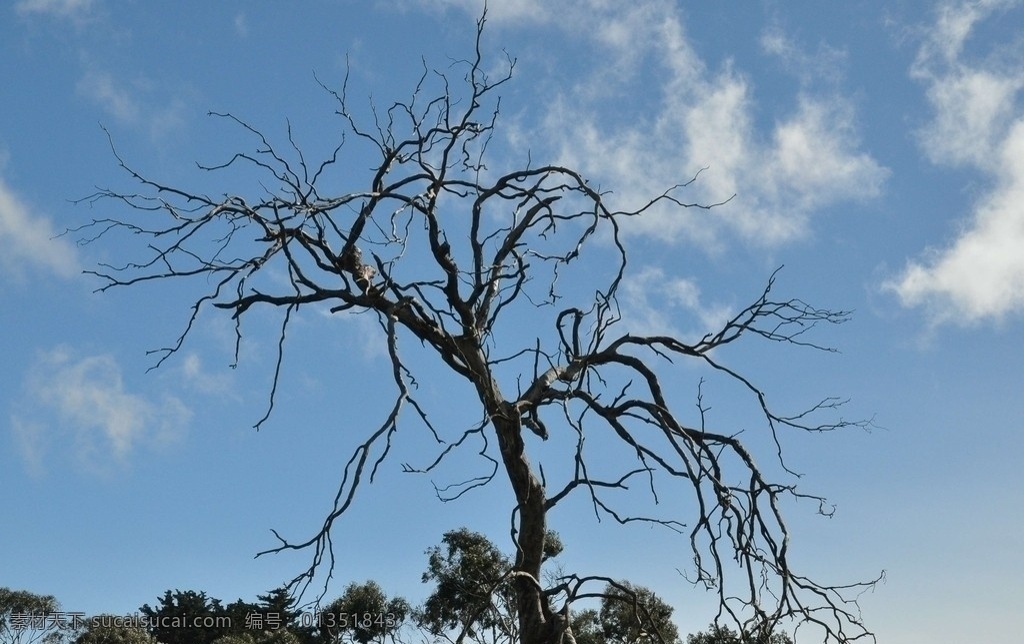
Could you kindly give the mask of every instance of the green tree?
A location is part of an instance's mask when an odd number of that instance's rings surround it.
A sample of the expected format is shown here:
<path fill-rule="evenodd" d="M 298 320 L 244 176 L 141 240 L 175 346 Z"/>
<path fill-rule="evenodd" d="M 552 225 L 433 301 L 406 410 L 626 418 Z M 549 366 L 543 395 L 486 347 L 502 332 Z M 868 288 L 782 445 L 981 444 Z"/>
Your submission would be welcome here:
<path fill-rule="evenodd" d="M 586 609 L 572 613 L 572 627 L 578 644 L 681 644 L 677 628 L 671 619 L 673 608 L 655 595 L 650 589 L 627 582 L 614 582 L 607 585 L 601 597 L 601 609 Z"/>
<path fill-rule="evenodd" d="M 449 489 L 448 501 L 501 475 L 509 481 L 514 553 L 511 576 L 519 636 L 524 644 L 555 644 L 572 639 L 568 605 L 607 578 L 588 575 L 547 587 L 544 569 L 548 515 L 570 497 L 585 496 L 597 513 L 618 523 L 647 522 L 683 533 L 696 580 L 715 593 L 724 611 L 752 611 L 768 622 L 813 614 L 829 642 L 867 635 L 854 600 L 866 584 L 823 585 L 790 566 L 790 536 L 781 510 L 793 499 L 825 501 L 802 491 L 783 457 L 783 433 L 820 433 L 865 424 L 834 417 L 838 399 L 829 397 L 796 410 L 777 411 L 761 388 L 732 362 L 745 340 L 814 347 L 811 328 L 846 321 L 848 314 L 775 295 L 775 274 L 749 304 L 695 340 L 640 333 L 621 324 L 620 288 L 631 280 L 621 225 L 653 208 L 715 207 L 688 203 L 683 190 L 696 176 L 624 208 L 575 169 L 556 163 L 496 158 L 501 86 L 512 79 L 512 59 L 499 71 L 482 53 L 483 16 L 470 55 L 433 74 L 425 71 L 411 98 L 376 111 L 366 123 L 353 114 L 346 84 L 332 92 L 341 124 L 337 146 L 318 161 L 304 153 L 290 130 L 282 145 L 231 113 L 218 115 L 254 137 L 255 150 L 226 154 L 226 162 L 203 167 L 243 186 L 191 189 L 152 180 L 114 154 L 134 185 L 123 190 L 101 190 L 86 201 L 110 200 L 129 214 L 99 217 L 81 235 L 94 242 L 123 233 L 127 241 L 113 240 L 118 254 L 137 248 L 139 255 L 99 266 L 100 290 L 168 279 L 188 280 L 201 289 L 187 305 L 183 332 L 157 359 L 161 364 L 185 345 L 199 315 L 210 307 L 229 312 L 240 335 L 253 309 L 279 311 L 278 353 L 267 412 L 255 422 L 259 428 L 269 416 L 279 387 L 285 340 L 300 312 L 364 313 L 379 322 L 379 346 L 387 351 L 393 397 L 340 470 L 334 504 L 312 534 L 280 541 L 259 555 L 308 548 L 311 562 L 292 582 L 306 585 L 324 566 L 333 569 L 332 531 L 393 450 L 400 420 L 425 424 L 437 440 L 436 452 L 410 471 L 435 471 L 459 448 L 477 451 L 490 472 Z M 453 435 L 439 433 L 415 384 L 432 377 L 434 368 L 460 381 L 437 405 L 450 406 L 449 395 L 461 396 L 475 408 Z M 717 426 L 704 399 L 704 379 L 747 398 L 758 432 Z M 540 457 L 552 458 L 543 443 L 554 430 L 568 446 L 565 459 L 543 473 Z M 698 374 L 688 364 L 703 370 L 694 381 L 698 412 L 675 394 L 674 376 Z M 679 514 L 664 516 L 658 498 L 678 499 Z M 763 470 L 757 454 L 764 448 L 775 465 Z"/>
<path fill-rule="evenodd" d="M 445 635 L 457 642 L 467 638 L 479 642 L 519 642 L 515 588 L 511 581 L 514 570 L 512 559 L 504 554 L 484 535 L 463 528 L 444 533 L 441 544 L 427 549 L 428 567 L 422 578 L 425 583 L 434 583 L 434 589 L 416 613 L 417 623 L 434 636 Z M 572 614 L 572 628 L 577 644 L 634 644 L 647 641 L 658 644 L 658 635 L 664 644 L 680 644 L 677 629 L 671 620 L 673 609 L 648 589 L 628 582 L 609 581 L 601 594 L 601 611 L 588 609 Z M 553 558 L 563 551 L 564 546 L 557 532 L 549 531 L 545 540 L 545 558 Z"/>
<path fill-rule="evenodd" d="M 286 588 L 277 588 L 264 595 L 258 595 L 255 603 L 239 599 L 225 606 L 220 599 L 210 597 L 204 592 L 174 590 L 165 592 L 156 608 L 145 604 L 139 611 L 150 620 L 150 632 L 163 644 L 208 644 L 216 641 L 222 644 L 229 644 L 234 641 L 261 644 L 288 644 L 295 642 L 310 644 L 315 640 L 312 628 L 301 626 L 299 618 L 301 613 L 294 606 L 295 601 Z"/>
<path fill-rule="evenodd" d="M 280 619 L 283 626 L 297 626 L 301 611 L 296 609 L 296 600 L 286 587 L 280 587 L 262 595 L 257 595 L 258 606 L 259 611 L 266 616 L 274 616 Z"/>
<path fill-rule="evenodd" d="M 605 644 L 605 636 L 603 627 L 600 620 L 600 612 L 595 609 L 590 608 L 572 612 L 572 628 L 575 638 L 577 644 Z"/>
<path fill-rule="evenodd" d="M 211 644 L 302 644 L 306 641 L 290 629 L 282 628 L 271 631 L 258 631 L 237 633 L 233 633 L 219 637 Z"/>
<path fill-rule="evenodd" d="M 86 625 L 84 629 L 74 640 L 74 644 L 158 644 L 158 640 L 143 627 L 123 623 L 123 617 L 108 615 L 98 615 L 85 620 Z"/>
<path fill-rule="evenodd" d="M 342 595 L 329 604 L 320 614 L 320 641 L 326 644 L 330 644 L 345 640 L 356 642 L 360 644 L 381 643 L 389 636 L 394 635 L 410 615 L 411 609 L 407 601 L 400 597 L 388 598 L 381 587 L 373 580 L 362 583 L 352 583 L 348 585 Z"/>
<path fill-rule="evenodd" d="M 157 608 L 146 604 L 140 608 L 140 613 L 148 618 L 150 625 L 150 632 L 162 644 L 209 644 L 218 638 L 231 633 L 233 626 L 231 618 L 226 613 L 220 600 L 208 597 L 205 592 L 169 590 L 160 598 Z"/>
<path fill-rule="evenodd" d="M 428 549 L 428 568 L 421 578 L 424 583 L 434 582 L 434 589 L 416 616 L 419 624 L 435 636 L 454 629 L 457 641 L 467 637 L 478 640 L 482 630 L 487 634 L 486 641 L 517 641 L 516 598 L 510 575 L 513 569 L 512 562 L 485 536 L 465 528 L 444 533 L 441 544 Z M 560 549 L 562 543 L 556 537 L 548 541 Z"/>
<path fill-rule="evenodd" d="M 252 635 L 254 637 L 260 633 L 263 629 L 262 613 L 261 608 L 258 604 L 245 601 L 240 598 L 235 601 L 221 607 L 220 602 L 216 602 L 218 616 L 226 617 L 229 621 L 229 626 L 220 637 L 225 637 L 233 635 L 240 636 Z M 260 621 L 256 624 L 252 624 L 251 619 L 253 615 L 260 615 Z"/>
<path fill-rule="evenodd" d="M 300 622 L 301 611 L 296 608 L 296 600 L 286 588 L 280 587 L 262 595 L 257 595 L 257 603 L 251 603 L 240 599 L 225 607 L 224 612 L 231 618 L 232 632 L 236 634 L 250 635 L 260 642 L 265 642 L 267 637 L 277 636 L 286 638 L 290 636 L 296 637 L 305 642 L 312 642 L 313 632 L 311 626 L 303 626 Z"/>
<path fill-rule="evenodd" d="M 607 585 L 603 595 L 599 618 L 606 644 L 635 644 L 646 642 L 653 644 L 680 644 L 678 631 L 671 618 L 674 609 L 654 594 L 650 589 L 634 585 L 628 582 Z"/>
<path fill-rule="evenodd" d="M 789 636 L 784 632 L 768 635 L 756 636 L 743 632 L 738 633 L 725 626 L 711 624 L 706 632 L 701 632 L 687 636 L 687 644 L 794 644 Z"/>
<path fill-rule="evenodd" d="M 22 590 L 14 590 L 3 586 L 0 590 L 0 644 L 56 644 L 62 641 L 66 631 L 38 622 L 26 623 L 26 616 L 32 615 L 38 618 L 59 613 L 61 607 L 53 595 L 41 595 Z"/>
<path fill-rule="evenodd" d="M 290 628 L 283 628 L 271 631 L 266 631 L 256 640 L 256 644 L 302 644 L 307 641 L 304 637 Z"/>
<path fill-rule="evenodd" d="M 220 637 L 214 640 L 212 644 L 257 644 L 257 641 L 254 635 L 250 633 L 232 633 Z"/>

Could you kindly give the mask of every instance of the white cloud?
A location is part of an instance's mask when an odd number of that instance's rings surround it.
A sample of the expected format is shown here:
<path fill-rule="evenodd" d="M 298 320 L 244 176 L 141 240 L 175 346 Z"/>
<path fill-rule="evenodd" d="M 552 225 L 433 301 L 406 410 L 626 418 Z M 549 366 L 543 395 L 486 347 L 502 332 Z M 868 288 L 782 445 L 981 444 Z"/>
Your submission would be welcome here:
<path fill-rule="evenodd" d="M 791 118 L 776 125 L 771 150 L 771 184 L 788 192 L 777 206 L 794 205 L 800 210 L 808 212 L 833 201 L 874 196 L 879 193 L 880 185 L 887 173 L 877 165 L 868 154 L 855 152 L 854 116 L 849 105 L 839 100 L 832 101 L 801 96 L 797 113 Z"/>
<path fill-rule="evenodd" d="M 954 165 L 972 165 L 989 171 L 996 170 L 1000 159 L 995 155 L 1011 124 L 1019 115 L 1015 113 L 1015 96 L 1024 85 L 1024 76 L 1008 77 L 981 69 L 961 69 L 942 77 L 925 77 L 929 81 L 928 98 L 935 111 L 935 118 L 920 134 L 921 143 L 933 162 Z"/>
<path fill-rule="evenodd" d="M 22 0 L 15 5 L 15 9 L 20 15 L 35 14 L 46 14 L 60 18 L 71 18 L 80 17 L 87 13 L 91 8 L 94 0 Z"/>
<path fill-rule="evenodd" d="M 320 315 L 334 322 L 339 321 L 347 326 L 345 337 L 351 338 L 363 359 L 369 362 L 373 362 L 390 359 L 386 337 L 375 314 L 371 313 L 347 311 L 331 312 L 327 306 L 315 309 Z"/>
<path fill-rule="evenodd" d="M 659 267 L 645 267 L 636 273 L 629 273 L 622 283 L 619 293 L 624 325 L 632 333 L 640 335 L 668 335 L 679 338 L 690 336 L 703 337 L 706 333 L 718 331 L 730 317 L 731 309 L 721 304 L 707 305 L 702 302 L 700 290 L 695 280 L 678 277 L 670 277 Z M 687 326 L 680 326 L 679 321 L 689 318 Z"/>
<path fill-rule="evenodd" d="M 6 276 L 21 279 L 29 269 L 43 269 L 62 277 L 71 277 L 80 271 L 75 247 L 65 239 L 57 238 L 49 220 L 35 213 L 0 175 L 0 263 Z"/>
<path fill-rule="evenodd" d="M 233 23 L 236 32 L 240 37 L 244 38 L 248 36 L 249 30 L 247 17 L 244 12 L 240 12 L 235 15 Z"/>
<path fill-rule="evenodd" d="M 846 57 L 845 52 L 824 44 L 819 45 L 818 49 L 812 53 L 806 52 L 786 34 L 780 26 L 774 25 L 765 30 L 760 41 L 761 47 L 766 53 L 776 56 L 787 70 L 797 76 L 803 84 L 808 85 L 817 81 L 836 82 L 842 78 Z"/>
<path fill-rule="evenodd" d="M 25 460 L 31 469 L 39 470 L 51 445 L 70 445 L 80 463 L 95 471 L 109 471 L 112 465 L 124 465 L 139 445 L 159 446 L 177 440 L 191 414 L 185 404 L 173 396 L 165 395 L 157 402 L 126 390 L 120 367 L 111 355 L 78 357 L 66 348 L 58 348 L 41 356 L 33 366 L 26 381 L 26 400 L 20 412 L 11 417 Z"/>
<path fill-rule="evenodd" d="M 193 390 L 209 395 L 216 395 L 222 398 L 227 395 L 237 398 L 233 391 L 233 381 L 229 374 L 210 372 L 203 364 L 202 358 L 196 352 L 187 352 L 180 364 L 180 373 L 186 385 Z"/>
<path fill-rule="evenodd" d="M 936 22 L 929 30 L 918 54 L 915 68 L 919 70 L 927 66 L 939 63 L 956 64 L 962 53 L 963 47 L 975 25 L 997 11 L 1007 9 L 1019 5 L 1019 0 L 961 0 L 960 2 L 948 1 L 938 8 Z"/>
<path fill-rule="evenodd" d="M 89 70 L 77 84 L 78 92 L 99 105 L 118 120 L 131 124 L 138 123 L 142 111 L 136 99 L 128 89 L 116 82 L 110 73 L 93 70 Z"/>
<path fill-rule="evenodd" d="M 45 434 L 45 427 L 37 423 L 23 419 L 17 416 L 11 416 L 11 426 L 14 439 L 20 450 L 27 469 L 33 476 L 40 476 L 46 472 L 43 461 L 45 454 L 45 446 L 42 440 Z"/>
<path fill-rule="evenodd" d="M 889 171 L 860 149 L 853 105 L 834 88 L 811 92 L 812 81 L 826 80 L 833 85 L 841 77 L 845 54 L 823 45 L 810 55 L 774 26 L 762 38 L 762 50 L 780 59 L 803 84 L 791 113 L 779 115 L 769 133 L 755 127 L 757 89 L 731 61 L 712 71 L 690 43 L 678 3 L 668 0 L 639 0 L 627 3 L 604 0 L 564 0 L 555 11 L 536 0 L 490 3 L 489 16 L 509 29 L 545 24 L 545 31 L 560 28 L 582 50 L 589 65 L 573 82 L 549 88 L 542 137 L 558 162 L 578 168 L 602 188 L 616 190 L 609 198 L 614 208 L 636 209 L 671 186 L 683 183 L 705 167 L 698 182 L 674 194 L 682 201 L 709 204 L 737 195 L 728 206 L 710 211 L 661 206 L 627 222 L 625 231 L 652 235 L 670 242 L 684 239 L 709 250 L 722 249 L 724 233 L 758 246 L 777 245 L 806 235 L 812 217 L 825 207 L 852 199 L 867 199 L 879 196 Z M 420 6 L 457 9 L 479 16 L 483 0 L 408 0 Z M 641 102 L 642 106 L 617 113 L 609 104 Z M 516 144 L 538 139 L 519 135 L 513 127 L 511 139 Z"/>
<path fill-rule="evenodd" d="M 714 203 L 737 195 L 729 206 L 710 211 L 658 208 L 631 222 L 629 229 L 671 240 L 685 238 L 707 247 L 720 244 L 721 233 L 728 232 L 756 245 L 776 245 L 806 234 L 810 218 L 821 208 L 843 200 L 870 198 L 879 195 L 888 172 L 867 154 L 858 150 L 854 112 L 848 101 L 835 92 L 817 93 L 802 89 L 793 113 L 780 117 L 766 136 L 754 127 L 755 89 L 746 76 L 729 63 L 711 72 L 689 44 L 680 15 L 673 3 L 651 0 L 640 4 L 607 6 L 604 11 L 580 12 L 571 23 L 576 34 L 592 34 L 601 42 L 602 59 L 595 60 L 592 75 L 554 100 L 545 123 L 546 134 L 559 146 L 561 161 L 582 169 L 589 176 L 617 191 L 614 203 L 623 208 L 636 208 L 652 195 L 689 178 L 702 168 L 708 167 L 696 183 L 678 197 L 691 202 Z M 606 93 L 643 72 L 656 75 L 642 86 L 649 105 L 645 114 L 631 109 L 628 119 L 617 120 L 606 110 Z M 779 48 L 782 36 L 775 32 L 774 47 Z M 796 47 L 786 42 L 788 56 Z"/>
<path fill-rule="evenodd" d="M 919 133 L 921 145 L 933 162 L 976 169 L 988 175 L 990 189 L 976 201 L 957 238 L 942 249 L 930 249 L 921 260 L 909 262 L 902 274 L 885 283 L 883 287 L 896 293 L 905 306 L 924 306 L 935 323 L 953 322 L 963 324 L 1000 319 L 1024 312 L 1024 112 L 1017 98 L 1024 85 L 1024 61 L 1019 56 L 1010 64 L 997 58 L 977 62 L 965 60 L 964 48 L 974 26 L 998 10 L 1021 3 L 995 2 L 948 4 L 942 9 L 911 70 L 911 75 L 927 84 L 927 96 L 935 115 Z"/>
<path fill-rule="evenodd" d="M 498 2 L 487 2 L 487 17 L 489 21 L 545 21 L 551 18 L 552 14 L 547 5 L 540 0 L 502 0 Z M 464 11 L 475 17 L 479 17 L 482 13 L 485 4 L 485 0 L 410 0 L 416 4 L 430 8 L 446 9 L 451 8 Z"/>
<path fill-rule="evenodd" d="M 96 104 L 118 121 L 126 125 L 145 128 L 153 138 L 158 138 L 182 126 L 185 104 L 180 98 L 165 98 L 158 100 L 152 97 L 152 84 L 142 80 L 134 83 L 124 83 L 105 71 L 89 68 L 77 84 L 78 93 Z"/>

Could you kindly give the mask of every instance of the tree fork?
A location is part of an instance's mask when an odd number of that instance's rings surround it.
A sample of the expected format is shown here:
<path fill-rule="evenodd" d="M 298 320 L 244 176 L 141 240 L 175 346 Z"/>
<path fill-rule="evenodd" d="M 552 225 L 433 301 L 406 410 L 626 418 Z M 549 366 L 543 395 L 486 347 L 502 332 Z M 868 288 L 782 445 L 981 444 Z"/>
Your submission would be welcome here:
<path fill-rule="evenodd" d="M 493 91 L 512 77 L 512 58 L 504 75 L 489 79 L 480 55 L 484 18 L 477 23 L 475 55 L 432 77 L 426 69 L 409 102 L 397 101 L 367 130 L 349 112 L 345 84 L 334 96 L 348 137 L 317 167 L 310 167 L 289 133 L 287 154 L 278 151 L 259 130 L 230 115 L 221 115 L 256 137 L 256 153 L 236 152 L 226 164 L 200 167 L 209 173 L 246 164 L 261 176 L 244 192 L 219 199 L 149 179 L 114 153 L 117 163 L 140 188 L 122 191 L 103 189 L 83 201 L 112 200 L 138 218 L 99 218 L 80 228 L 92 243 L 116 233 L 137 244 L 143 258 L 90 271 L 103 282 L 100 290 L 174 278 L 204 283 L 178 339 L 159 353 L 157 366 L 180 350 L 204 307 L 228 310 L 236 323 L 235 361 L 242 341 L 241 320 L 256 305 L 283 311 L 268 413 L 273 407 L 290 319 L 311 307 L 376 315 L 392 369 L 394 401 L 341 468 L 337 492 L 321 526 L 305 540 L 290 541 L 273 532 L 279 544 L 258 554 L 304 549 L 312 553 L 309 566 L 288 587 L 301 594 L 320 570 L 334 571 L 334 524 L 389 456 L 400 419 L 411 414 L 437 440 L 437 457 L 425 467 L 402 466 L 407 472 L 435 472 L 450 453 L 473 439 L 485 443 L 479 457 L 494 467 L 488 475 L 468 479 L 448 501 L 489 483 L 503 467 L 514 492 L 515 589 L 523 644 L 557 644 L 574 640 L 567 609 L 573 601 L 602 594 L 581 589 L 607 577 L 573 575 L 545 589 L 542 571 L 548 513 L 570 494 L 589 498 L 596 516 L 660 526 L 684 535 L 697 583 L 718 597 L 719 613 L 748 633 L 788 617 L 817 627 L 831 644 L 874 638 L 862 623 L 856 597 L 879 580 L 835 586 L 816 582 L 789 567 L 789 531 L 780 509 L 783 499 L 826 501 L 796 489 L 796 474 L 783 459 L 782 432 L 814 434 L 870 425 L 869 421 L 815 420 L 817 414 L 834 412 L 844 401 L 831 397 L 786 415 L 771 408 L 766 393 L 722 358 L 719 349 L 747 338 L 823 350 L 805 335 L 816 326 L 842 323 L 848 314 L 773 296 L 775 273 L 752 303 L 696 342 L 618 331 L 621 317 L 616 298 L 628 264 L 619 225 L 654 208 L 713 208 L 678 196 L 699 174 L 630 209 L 616 210 L 574 169 L 556 165 L 490 170 L 484 161 L 501 110 Z M 442 437 L 416 394 L 412 363 L 398 349 L 406 331 L 472 386 L 483 420 L 455 437 Z M 703 400 L 704 375 L 731 383 L 748 397 L 761 428 L 775 445 L 778 469 L 793 480 L 771 481 L 733 427 L 715 428 Z M 369 143 L 377 165 L 365 179 L 370 189 L 322 197 L 341 147 L 354 140 Z M 554 476 L 539 480 L 527 455 L 523 427 L 542 436 L 557 421 L 557 431 L 578 438 L 572 455 Z M 661 378 L 674 361 L 689 361 L 704 370 L 696 386 L 698 414 L 679 413 Z M 583 438 L 619 450 L 624 458 L 600 472 L 591 469 Z M 536 325 L 536 337 L 523 339 L 497 323 L 515 310 Z M 662 516 L 642 503 L 660 504 L 661 487 L 669 487 L 677 515 Z M 498 376 L 508 374 L 526 389 L 511 400 L 502 392 Z M 424 98 L 428 78 L 439 78 L 439 95 Z M 581 280 L 570 293 L 560 277 L 571 271 Z M 461 87 L 444 74 L 464 69 Z M 491 437 L 496 437 L 500 458 L 494 458 Z"/>

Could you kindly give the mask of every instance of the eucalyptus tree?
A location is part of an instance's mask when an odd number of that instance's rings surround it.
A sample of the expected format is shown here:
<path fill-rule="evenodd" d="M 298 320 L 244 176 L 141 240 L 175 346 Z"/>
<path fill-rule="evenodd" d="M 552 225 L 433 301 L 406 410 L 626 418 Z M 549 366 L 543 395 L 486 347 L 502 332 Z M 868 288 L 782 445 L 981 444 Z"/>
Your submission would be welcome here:
<path fill-rule="evenodd" d="M 131 623 L 131 620 L 122 616 L 108 615 L 97 615 L 87 619 L 83 630 L 74 639 L 74 644 L 159 644 L 158 640 L 141 625 Z"/>
<path fill-rule="evenodd" d="M 518 629 L 517 600 L 514 583 L 514 559 L 507 556 L 483 534 L 462 528 L 444 533 L 441 544 L 428 549 L 428 567 L 422 578 L 423 582 L 433 584 L 433 590 L 415 614 L 417 623 L 434 637 L 442 636 L 456 644 L 468 641 L 480 644 L 516 644 L 521 641 Z M 674 609 L 648 589 L 628 582 L 608 579 L 603 591 L 597 594 L 601 602 L 600 610 L 586 609 L 571 612 L 570 621 L 577 644 L 637 644 L 648 643 L 680 644 L 677 629 L 670 619 Z M 550 531 L 545 540 L 545 561 L 558 556 L 564 549 L 558 533 Z"/>
<path fill-rule="evenodd" d="M 726 626 L 711 624 L 707 631 L 693 634 L 687 636 L 686 644 L 793 644 L 793 640 L 785 632 L 773 633 L 764 633 L 760 635 L 755 635 L 742 631 L 738 633 Z"/>
<path fill-rule="evenodd" d="M 37 594 L 26 590 L 17 590 L 7 587 L 0 587 L 0 644 L 60 644 L 68 632 L 67 625 L 63 620 L 59 602 L 54 596 Z M 59 618 L 55 623 L 54 617 Z"/>
<path fill-rule="evenodd" d="M 814 326 L 843 323 L 848 313 L 811 306 L 800 299 L 775 296 L 775 274 L 746 306 L 696 340 L 634 333 L 622 321 L 619 294 L 629 277 L 623 225 L 655 208 L 710 208 L 721 204 L 692 204 L 683 199 L 688 180 L 627 208 L 613 206 L 607 194 L 572 167 L 488 153 L 499 146 L 500 88 L 512 79 L 514 59 L 499 66 L 482 55 L 480 19 L 472 54 L 441 71 L 425 70 L 409 99 L 395 102 L 366 121 L 358 116 L 348 95 L 348 80 L 330 91 L 345 135 L 322 160 L 309 160 L 290 130 L 283 146 L 235 114 L 217 114 L 252 137 L 254 147 L 202 168 L 225 178 L 216 195 L 152 179 L 113 151 L 135 188 L 124 190 L 102 189 L 86 200 L 119 203 L 118 214 L 98 218 L 79 232 L 88 241 L 123 233 L 139 254 L 94 270 L 103 290 L 165 280 L 189 280 L 198 287 L 181 334 L 159 353 L 158 365 L 180 351 L 204 309 L 224 310 L 236 323 L 236 360 L 244 322 L 255 308 L 280 312 L 276 360 L 266 413 L 255 422 L 259 428 L 270 416 L 281 381 L 284 348 L 296 317 L 308 309 L 339 315 L 361 312 L 378 322 L 380 347 L 389 360 L 393 395 L 340 470 L 338 489 L 318 528 L 302 538 L 282 537 L 262 554 L 299 550 L 310 552 L 310 565 L 293 579 L 293 588 L 302 589 L 336 561 L 332 538 L 356 497 L 390 456 L 400 424 L 417 423 L 437 440 L 436 454 L 407 471 L 436 472 L 460 449 L 478 452 L 485 468 L 439 494 L 448 502 L 501 476 L 511 484 L 512 580 L 520 638 L 526 644 L 572 641 L 570 605 L 580 597 L 600 595 L 609 579 L 599 574 L 568 574 L 551 584 L 542 573 L 549 519 L 570 498 L 584 496 L 599 518 L 654 525 L 680 533 L 693 581 L 717 594 L 723 614 L 748 627 L 793 617 L 816 624 L 830 642 L 869 637 L 855 601 L 857 592 L 875 582 L 835 586 L 817 582 L 791 566 L 784 499 L 824 500 L 797 490 L 795 474 L 782 459 L 782 432 L 824 432 L 860 424 L 835 417 L 840 401 L 830 397 L 788 414 L 775 410 L 759 385 L 731 365 L 722 349 L 753 341 L 822 348 L 807 336 Z M 692 374 L 683 364 L 702 368 L 704 376 L 734 385 L 755 411 L 778 466 L 772 474 L 758 466 L 757 448 L 741 440 L 738 428 L 716 425 L 699 384 L 682 401 L 667 379 Z M 451 436 L 431 420 L 433 410 L 451 403 L 422 397 L 416 384 L 443 370 L 464 384 L 451 394 L 476 408 L 475 418 Z M 569 444 L 557 469 L 540 467 L 557 444 Z M 594 460 L 596 447 L 620 453 L 614 464 Z M 237 172 L 249 168 L 251 184 Z"/>
<path fill-rule="evenodd" d="M 362 583 L 349 583 L 343 594 L 321 610 L 317 618 L 316 641 L 331 644 L 345 641 L 360 644 L 383 644 L 390 638 L 393 642 L 397 633 L 405 623 L 412 610 L 405 598 L 387 596 L 379 584 L 370 580 Z"/>
<path fill-rule="evenodd" d="M 677 628 L 671 619 L 674 609 L 649 589 L 635 586 L 628 582 L 608 583 L 601 600 L 601 608 L 597 615 L 603 637 L 601 641 L 605 644 L 639 644 L 661 642 L 668 644 L 681 644 Z"/>
<path fill-rule="evenodd" d="M 435 637 L 451 632 L 455 634 L 451 639 L 457 644 L 462 644 L 466 639 L 483 644 L 516 644 L 519 640 L 516 606 L 517 600 L 512 581 L 513 564 L 505 554 L 483 534 L 463 528 L 446 532 L 442 538 L 442 543 L 428 549 L 428 567 L 422 576 L 422 582 L 433 584 L 433 590 L 415 614 L 419 625 Z M 551 544 L 556 540 L 550 537 L 546 543 Z"/>

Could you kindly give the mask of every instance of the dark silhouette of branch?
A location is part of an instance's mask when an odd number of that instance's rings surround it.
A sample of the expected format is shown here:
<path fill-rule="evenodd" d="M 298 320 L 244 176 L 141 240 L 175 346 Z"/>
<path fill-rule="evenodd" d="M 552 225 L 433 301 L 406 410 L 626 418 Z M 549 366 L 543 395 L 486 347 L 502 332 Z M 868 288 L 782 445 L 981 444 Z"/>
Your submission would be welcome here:
<path fill-rule="evenodd" d="M 491 471 L 434 488 L 441 500 L 451 501 L 505 473 L 516 496 L 512 517 L 516 556 L 510 579 L 516 590 L 519 634 L 527 644 L 573 641 L 567 604 L 590 595 L 580 590 L 585 583 L 618 583 L 603 577 L 573 577 L 551 590 L 540 584 L 547 514 L 572 493 L 587 493 L 597 519 L 652 523 L 680 533 L 687 539 L 696 583 L 718 594 L 721 610 L 749 632 L 792 618 L 818 625 L 827 641 L 844 642 L 873 637 L 861 621 L 855 596 L 879 580 L 849 585 L 822 585 L 792 569 L 789 562 L 789 532 L 780 507 L 785 498 L 813 500 L 827 514 L 826 500 L 770 479 L 736 431 L 712 426 L 701 379 L 693 421 L 664 386 L 664 372 L 685 359 L 736 385 L 753 399 L 776 448 L 775 459 L 787 477 L 798 478 L 783 460 L 782 431 L 823 432 L 869 426 L 871 422 L 824 418 L 845 402 L 831 396 L 795 413 L 775 412 L 761 388 L 726 362 L 718 350 L 749 338 L 829 352 L 810 337 L 815 327 L 843 323 L 850 315 L 775 296 L 777 270 L 753 302 L 695 342 L 623 332 L 617 294 L 627 274 L 627 252 L 620 233 L 621 223 L 654 207 L 716 207 L 690 203 L 678 196 L 701 173 L 630 210 L 616 210 L 575 169 L 553 164 L 498 171 L 484 163 L 501 108 L 494 91 L 512 78 L 514 59 L 496 79 L 485 73 L 481 52 L 482 16 L 472 59 L 455 61 L 445 73 L 425 69 L 409 100 L 374 112 L 374 123 L 368 128 L 349 110 L 347 78 L 332 94 L 347 134 L 323 161 L 310 166 L 288 125 L 287 149 L 279 149 L 259 129 L 233 114 L 214 114 L 255 138 L 255 148 L 198 168 L 213 173 L 246 165 L 263 179 L 258 190 L 215 198 L 148 179 L 113 152 L 118 164 L 138 186 L 137 191 L 101 189 L 82 202 L 112 201 L 138 216 L 100 218 L 77 230 L 86 244 L 120 233 L 143 243 L 143 258 L 121 265 L 102 264 L 94 272 L 102 290 L 170 279 L 200 280 L 209 285 L 194 302 L 183 331 L 170 346 L 156 350 L 158 366 L 182 349 L 202 308 L 227 310 L 236 323 L 236 362 L 243 318 L 255 307 L 284 310 L 268 406 L 257 428 L 270 418 L 281 375 L 290 318 L 311 306 L 376 316 L 391 364 L 394 392 L 390 408 L 346 462 L 335 497 L 318 531 L 295 541 L 273 532 L 279 544 L 258 554 L 309 549 L 312 563 L 289 586 L 304 591 L 320 570 L 334 571 L 333 528 L 388 456 L 406 406 L 440 446 L 424 466 L 403 465 L 407 472 L 435 473 L 450 455 L 473 442 Z M 398 346 L 412 339 L 468 384 L 483 419 L 453 440 L 443 440 L 414 391 L 417 378 Z M 360 190 L 327 195 L 327 177 L 350 145 L 364 145 L 374 159 Z M 551 489 L 544 472 L 527 457 L 556 431 L 576 436 L 572 464 Z M 599 474 L 587 448 L 591 444 L 617 445 L 623 457 L 621 471 Z M 660 517 L 638 500 L 648 494 L 654 506 L 675 508 Z M 551 603 L 558 592 L 566 598 L 562 610 Z M 614 499 L 628 492 L 627 511 Z M 354 163 L 345 180 L 359 181 Z M 522 344 L 524 328 L 534 337 Z M 585 253 L 592 263 L 576 265 Z"/>

